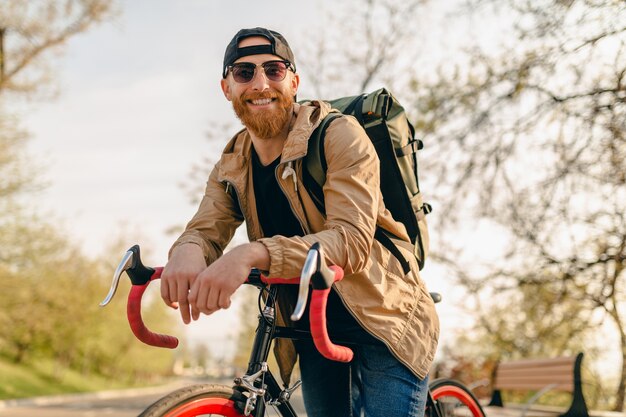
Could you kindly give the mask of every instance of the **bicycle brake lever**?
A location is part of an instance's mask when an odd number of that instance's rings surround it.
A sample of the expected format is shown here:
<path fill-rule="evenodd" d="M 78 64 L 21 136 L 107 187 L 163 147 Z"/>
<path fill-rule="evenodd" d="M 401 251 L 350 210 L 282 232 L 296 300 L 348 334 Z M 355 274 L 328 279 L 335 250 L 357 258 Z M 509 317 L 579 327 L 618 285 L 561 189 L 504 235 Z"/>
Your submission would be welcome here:
<path fill-rule="evenodd" d="M 309 250 L 301 273 L 299 289 L 297 303 L 291 316 L 291 321 L 296 321 L 300 320 L 304 312 L 307 302 L 309 290 L 309 286 L 312 276 L 316 272 L 319 260 L 319 253 L 316 246 Z"/>
<path fill-rule="evenodd" d="M 106 306 L 112 299 L 115 294 L 117 290 L 122 273 L 132 267 L 133 263 L 134 251 L 128 250 L 123 257 L 114 274 L 113 279 L 110 290 L 106 297 L 99 305 L 102 307 Z"/>

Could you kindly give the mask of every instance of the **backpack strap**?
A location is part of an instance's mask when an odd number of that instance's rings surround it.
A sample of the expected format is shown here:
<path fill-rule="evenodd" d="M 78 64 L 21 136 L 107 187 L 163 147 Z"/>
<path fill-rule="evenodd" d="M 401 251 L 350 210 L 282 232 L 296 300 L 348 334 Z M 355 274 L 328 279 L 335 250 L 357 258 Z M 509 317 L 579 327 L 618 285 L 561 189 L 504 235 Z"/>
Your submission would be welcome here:
<path fill-rule="evenodd" d="M 377 225 L 374 237 L 377 240 L 399 261 L 401 265 L 405 275 L 409 273 L 411 269 L 409 263 L 398 248 L 392 241 L 390 236 L 394 236 L 393 235 L 381 227 Z"/>
<path fill-rule="evenodd" d="M 304 181 L 311 197 L 317 208 L 321 213 L 325 214 L 325 208 L 323 190 L 323 186 L 326 181 L 326 176 L 327 166 L 324 148 L 324 140 L 327 129 L 331 122 L 337 118 L 342 116 L 342 113 L 334 111 L 326 116 L 310 136 L 308 143 L 307 155 L 304 162 L 305 167 L 304 172 Z"/>
<path fill-rule="evenodd" d="M 346 114 L 353 114 L 363 127 L 364 121 L 362 114 L 364 94 L 354 99 L 346 108 L 342 113 L 335 109 L 326 115 L 320 124 L 311 135 L 308 142 L 308 146 L 307 155 L 305 159 L 305 173 L 304 178 L 307 189 L 319 211 L 325 214 L 325 209 L 323 191 L 323 186 L 326 181 L 326 175 L 327 167 L 324 148 L 324 140 L 327 128 L 333 120 Z"/>
<path fill-rule="evenodd" d="M 325 207 L 323 191 L 323 186 L 326 180 L 326 176 L 327 166 L 324 149 L 324 140 L 326 131 L 331 122 L 337 118 L 342 116 L 342 113 L 336 112 L 330 112 L 322 121 L 309 138 L 307 155 L 304 162 L 305 167 L 303 175 L 303 180 L 307 187 L 307 190 L 318 210 L 325 215 Z M 398 248 L 391 239 L 393 235 L 377 225 L 374 238 L 382 244 L 400 263 L 406 276 L 410 271 L 410 265 Z M 363 97 L 359 97 L 354 102 L 350 104 L 349 108 L 359 110 L 362 106 Z M 362 122 L 362 110 L 356 112 L 360 117 Z"/>

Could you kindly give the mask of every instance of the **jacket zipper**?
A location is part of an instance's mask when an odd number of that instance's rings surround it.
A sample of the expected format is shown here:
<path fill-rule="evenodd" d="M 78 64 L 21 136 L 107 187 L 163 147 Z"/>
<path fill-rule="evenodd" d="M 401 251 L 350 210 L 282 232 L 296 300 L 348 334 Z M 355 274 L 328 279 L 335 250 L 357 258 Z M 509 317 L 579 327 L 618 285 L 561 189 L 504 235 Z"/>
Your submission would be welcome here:
<path fill-rule="evenodd" d="M 228 180 L 223 180 L 226 184 L 225 192 L 228 193 L 231 188 L 234 190 L 235 196 L 237 200 L 238 205 L 245 222 L 248 223 L 246 214 L 241 203 L 241 199 L 237 188 L 234 184 L 234 183 Z"/>
<path fill-rule="evenodd" d="M 295 210 L 292 202 L 289 198 L 279 179 L 278 172 L 280 165 L 278 165 L 275 170 L 275 177 L 281 191 L 287 200 L 290 206 L 292 212 L 300 224 L 305 235 L 310 234 L 310 230 L 307 224 L 298 215 Z M 293 178 L 294 184 L 297 188 L 297 182 L 296 184 L 297 179 L 295 174 Z"/>

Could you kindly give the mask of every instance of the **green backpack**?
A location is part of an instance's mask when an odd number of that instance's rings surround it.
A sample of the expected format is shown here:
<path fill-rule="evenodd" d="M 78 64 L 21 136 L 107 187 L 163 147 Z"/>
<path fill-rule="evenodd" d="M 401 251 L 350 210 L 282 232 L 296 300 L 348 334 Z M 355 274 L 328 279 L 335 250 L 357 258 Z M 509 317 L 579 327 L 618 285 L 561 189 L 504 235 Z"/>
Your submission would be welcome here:
<path fill-rule="evenodd" d="M 341 98 L 329 101 L 333 109 L 324 119 L 312 134 L 309 140 L 307 157 L 305 159 L 305 180 L 313 200 L 320 211 L 325 214 L 323 190 L 327 168 L 324 152 L 324 140 L 326 130 L 332 121 L 343 114 L 354 116 L 364 128 L 375 148 L 380 162 L 380 186 L 385 205 L 396 220 L 404 224 L 414 246 L 414 254 L 422 270 L 429 246 L 429 239 L 425 215 L 432 211 L 431 206 L 423 202 L 419 187 L 418 174 L 417 151 L 423 147 L 422 141 L 414 138 L 414 129 L 406 116 L 404 109 L 392 95 L 384 88 L 368 94 Z M 390 238 L 392 234 L 377 226 L 375 238 L 401 262 L 406 274 L 410 269 L 409 264 Z"/>

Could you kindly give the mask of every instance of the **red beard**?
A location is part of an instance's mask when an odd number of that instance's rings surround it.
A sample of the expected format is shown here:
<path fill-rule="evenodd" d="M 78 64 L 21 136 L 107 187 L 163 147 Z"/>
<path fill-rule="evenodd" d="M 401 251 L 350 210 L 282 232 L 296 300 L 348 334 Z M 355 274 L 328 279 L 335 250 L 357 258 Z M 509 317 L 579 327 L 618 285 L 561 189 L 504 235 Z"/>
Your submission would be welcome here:
<path fill-rule="evenodd" d="M 282 131 L 286 124 L 290 121 L 293 103 L 293 98 L 287 96 L 277 91 L 268 91 L 264 92 L 251 93 L 233 98 L 233 107 L 237 116 L 241 121 L 253 134 L 262 139 L 268 139 L 278 136 Z M 251 100 L 262 99 L 268 99 L 266 98 L 275 99 L 278 105 L 275 109 L 260 111 L 253 111 L 248 107 L 247 102 Z"/>

